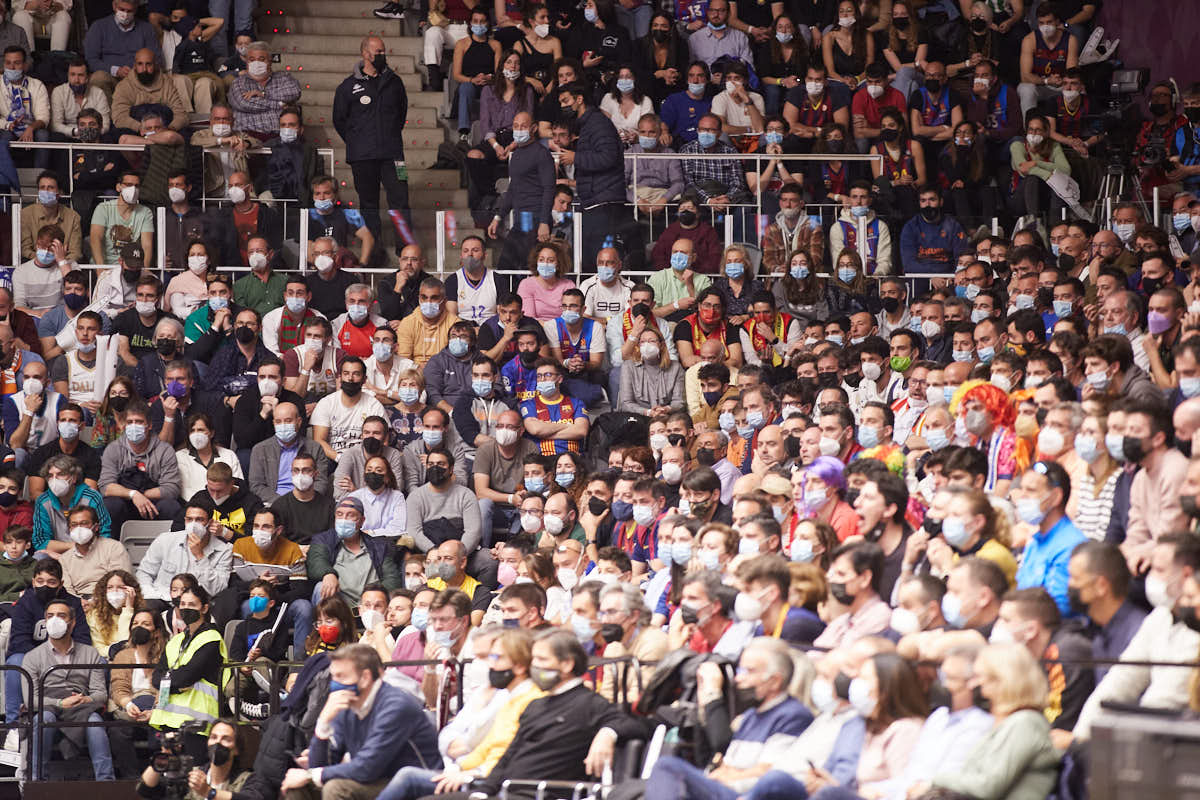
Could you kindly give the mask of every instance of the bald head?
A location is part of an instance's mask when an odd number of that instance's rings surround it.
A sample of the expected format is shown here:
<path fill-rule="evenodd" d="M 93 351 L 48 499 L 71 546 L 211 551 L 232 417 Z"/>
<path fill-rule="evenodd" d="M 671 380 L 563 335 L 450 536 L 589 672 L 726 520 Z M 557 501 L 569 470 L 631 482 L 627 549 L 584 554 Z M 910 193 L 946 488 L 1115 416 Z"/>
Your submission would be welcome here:
<path fill-rule="evenodd" d="M 700 360 L 715 363 L 720 362 L 724 353 L 724 348 L 720 340 L 713 338 L 708 338 L 700 345 L 699 356 Z"/>
<path fill-rule="evenodd" d="M 967 362 L 952 362 L 945 367 L 944 372 L 945 378 L 947 383 L 956 386 L 964 382 L 969 375 L 972 364 Z"/>
<path fill-rule="evenodd" d="M 1200 397 L 1187 399 L 1177 407 L 1174 413 L 1173 420 L 1177 440 L 1189 441 L 1200 428 Z"/>

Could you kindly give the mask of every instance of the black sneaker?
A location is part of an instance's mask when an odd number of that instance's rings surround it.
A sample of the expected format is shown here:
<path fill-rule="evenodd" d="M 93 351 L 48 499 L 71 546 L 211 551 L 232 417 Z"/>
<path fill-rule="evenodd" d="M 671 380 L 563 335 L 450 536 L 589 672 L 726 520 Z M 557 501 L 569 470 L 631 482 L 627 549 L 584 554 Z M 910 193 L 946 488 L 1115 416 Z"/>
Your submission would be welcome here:
<path fill-rule="evenodd" d="M 251 703 L 247 701 L 242 701 L 240 706 L 241 714 L 245 718 L 253 720 L 264 720 L 269 716 L 270 708 L 269 703 Z"/>
<path fill-rule="evenodd" d="M 376 17 L 387 19 L 403 19 L 404 15 L 403 9 L 395 2 L 388 2 L 382 7 L 373 11 Z"/>

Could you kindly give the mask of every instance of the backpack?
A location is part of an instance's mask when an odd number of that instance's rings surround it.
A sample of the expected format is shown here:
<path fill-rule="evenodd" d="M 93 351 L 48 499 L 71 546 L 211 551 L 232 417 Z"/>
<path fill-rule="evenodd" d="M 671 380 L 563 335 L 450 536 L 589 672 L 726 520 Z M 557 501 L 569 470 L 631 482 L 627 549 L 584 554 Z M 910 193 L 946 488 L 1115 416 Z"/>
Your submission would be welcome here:
<path fill-rule="evenodd" d="M 644 444 L 649 438 L 649 419 L 646 415 L 614 411 L 603 414 L 594 420 L 589 431 L 586 451 L 597 465 L 607 465 L 609 450 L 614 445 L 627 445 Z"/>
<path fill-rule="evenodd" d="M 734 684 L 735 661 L 713 654 L 701 654 L 682 647 L 663 658 L 638 699 L 634 709 L 635 713 L 645 715 L 669 728 L 662 753 L 680 757 L 701 768 L 705 767 L 718 752 L 723 752 L 728 743 L 710 743 L 699 717 L 696 674 L 701 664 L 708 662 L 716 663 L 725 674 L 724 698 L 731 720 L 748 705 L 739 696 Z"/>

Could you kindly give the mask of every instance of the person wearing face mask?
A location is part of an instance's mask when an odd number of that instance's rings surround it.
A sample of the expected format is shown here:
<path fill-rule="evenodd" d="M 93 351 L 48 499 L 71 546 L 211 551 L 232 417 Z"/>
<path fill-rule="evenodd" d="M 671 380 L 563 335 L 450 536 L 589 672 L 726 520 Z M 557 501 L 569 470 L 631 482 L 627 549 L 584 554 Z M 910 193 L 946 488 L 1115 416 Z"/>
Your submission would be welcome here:
<path fill-rule="evenodd" d="M 851 109 L 854 136 L 860 152 L 865 152 L 871 142 L 878 139 L 881 130 L 882 112 L 886 107 L 904 110 L 909 95 L 915 87 L 915 67 L 906 67 L 901 69 L 890 84 L 888 79 L 889 65 L 878 62 L 865 67 L 865 83 L 852 94 Z"/>
<path fill-rule="evenodd" d="M 180 510 L 180 478 L 174 449 L 164 441 L 151 435 L 149 410 L 139 398 L 133 398 L 126 407 L 124 433 L 105 447 L 98 485 L 114 529 L 118 530 L 127 519 L 173 519 Z"/>
<path fill-rule="evenodd" d="M 1057 219 L 1066 204 L 1057 187 L 1071 180 L 1071 169 L 1061 145 L 1049 137 L 1050 126 L 1047 118 L 1039 113 L 1033 113 L 1026 119 L 1026 136 L 1013 140 L 1009 146 L 1011 165 L 1014 172 L 1014 182 L 1008 205 L 1014 213 L 1025 215 L 1038 215 L 1048 206 L 1051 217 Z"/>
<path fill-rule="evenodd" d="M 744 588 L 735 601 L 735 613 L 739 619 L 756 622 L 755 635 L 770 637 L 797 644 L 813 642 L 825 630 L 825 623 L 813 612 L 803 607 L 793 607 L 788 602 L 791 573 L 785 560 L 779 556 L 762 555 L 744 562 L 738 569 L 738 576 L 742 580 Z"/>
<path fill-rule="evenodd" d="M 386 327 L 387 321 L 372 310 L 375 298 L 374 290 L 367 284 L 353 283 L 346 288 L 344 294 L 346 311 L 333 319 L 331 323 L 337 348 L 346 354 L 362 358 L 370 357 L 373 353 L 373 345 L 372 338 L 376 331 Z"/>
<path fill-rule="evenodd" d="M 458 466 L 452 468 L 451 478 L 457 483 L 465 487 L 468 483 L 465 460 L 465 445 L 455 428 L 450 425 L 450 416 L 440 408 L 426 407 L 421 415 L 422 430 L 420 436 L 402 449 L 402 481 L 405 492 L 410 493 L 427 480 L 427 456 L 432 450 L 439 449 L 452 453 Z"/>
<path fill-rule="evenodd" d="M 682 582 L 679 608 L 671 617 L 668 632 L 668 650 L 685 648 L 697 653 L 713 653 L 730 658 L 736 658 L 753 636 L 754 623 L 735 621 L 733 608 L 735 596 L 732 590 L 726 590 L 717 571 L 705 569 L 686 575 Z"/>
<path fill-rule="evenodd" d="M 1067 69 L 1078 67 L 1081 43 L 1073 34 L 1069 33 L 1055 5 L 1043 5 L 1038 8 L 1036 29 L 1027 34 L 1021 42 L 1020 63 L 1020 73 L 1021 81 L 1017 88 L 1023 116 L 1044 100 L 1060 97 L 1062 93 L 1063 77 Z"/>
<path fill-rule="evenodd" d="M 386 191 L 387 208 L 404 215 L 411 226 L 408 191 L 408 175 L 402 138 L 391 134 L 404 128 L 408 106 L 407 94 L 402 79 L 387 65 L 386 46 L 379 36 L 367 36 L 362 40 L 359 61 L 354 70 L 336 89 L 331 119 L 337 132 L 348 144 L 346 160 L 351 166 L 355 190 L 359 194 L 362 217 L 374 241 L 380 238 L 379 197 L 382 189 Z M 362 103 L 360 97 L 370 97 L 372 102 Z M 363 263 L 369 262 L 368 253 L 363 253 Z"/>
<path fill-rule="evenodd" d="M 735 686 L 738 693 L 750 695 L 750 709 L 731 720 L 728 715 L 714 712 L 705 714 L 705 733 L 710 740 L 729 743 L 720 766 L 708 773 L 679 757 L 665 756 L 657 761 L 646 782 L 646 796 L 675 800 L 691 797 L 734 798 L 754 787 L 760 777 L 772 768 L 767 753 L 774 753 L 776 744 L 782 749 L 790 749 L 811 723 L 814 716 L 801 702 L 786 692 L 794 667 L 786 644 L 760 636 L 750 641 L 740 656 Z M 713 664 L 703 664 L 697 671 L 698 704 L 707 708 L 725 702 L 725 674 Z"/>
<path fill-rule="evenodd" d="M 676 159 L 640 158 L 635 157 L 625 159 L 625 172 L 629 202 L 636 202 L 639 214 L 660 215 L 666 210 L 667 201 L 676 197 L 684 190 L 685 184 L 681 165 Z M 643 153 L 658 155 L 676 152 L 669 145 L 669 138 L 664 145 L 664 122 L 652 111 L 641 115 L 636 124 L 635 141 L 627 151 L 629 155 Z"/>
<path fill-rule="evenodd" d="M 62 556 L 63 570 L 63 587 L 70 593 L 77 596 L 90 596 L 101 577 L 111 570 L 123 570 L 127 575 L 134 570 L 129 555 L 122 544 L 107 536 L 100 536 L 99 517 L 95 508 L 88 506 L 75 507 L 67 513 L 69 536 L 74 547 Z M 99 591 L 102 595 L 107 587 L 101 587 Z"/>
<path fill-rule="evenodd" d="M 89 71 L 87 62 L 82 56 L 75 56 L 67 66 L 67 82 L 56 85 L 50 92 L 50 131 L 69 140 L 78 140 L 78 115 L 86 109 L 94 111 L 101 115 L 102 119 L 97 121 L 97 135 L 102 127 L 107 132 L 110 111 L 108 97 L 100 86 L 89 83 Z"/>
<path fill-rule="evenodd" d="M 421 472 L 422 482 L 409 490 L 407 505 L 407 535 L 412 536 L 418 550 L 428 552 L 442 542 L 451 539 L 461 541 L 470 560 L 469 572 L 489 585 L 495 585 L 496 562 L 488 550 L 479 549 L 483 535 L 479 504 L 474 494 L 467 488 L 465 475 L 455 466 L 462 463 L 443 443 L 428 446 Z M 405 455 L 407 466 L 410 451 L 406 448 Z M 424 441 L 413 444 L 425 447 Z M 411 474 L 406 471 L 406 483 Z"/>
<path fill-rule="evenodd" d="M 936 189 L 927 187 L 921 190 L 918 196 L 920 207 L 919 215 L 909 220 L 902 229 L 900 246 L 903 263 L 915 271 L 925 273 L 951 273 L 960 255 L 967 251 L 968 245 L 966 234 L 958 220 L 944 214 L 940 192 Z"/>
<path fill-rule="evenodd" d="M 821 263 L 825 248 L 825 236 L 822 228 L 814 218 L 805 213 L 803 189 L 798 183 L 790 182 L 784 184 L 779 191 L 780 212 L 776 215 L 773 222 L 767 226 L 762 239 L 762 271 L 773 276 L 791 270 L 794 253 L 805 252 L 809 263 Z M 791 275 L 793 279 L 799 281 L 804 280 Z M 779 293 L 772 285 L 777 297 Z"/>
<path fill-rule="evenodd" d="M 93 70 L 91 81 L 109 97 L 118 83 L 132 72 L 136 53 L 139 48 L 148 48 L 158 53 L 158 40 L 154 29 L 147 21 L 135 19 L 136 4 L 130 0 L 114 0 L 112 4 L 113 14 L 102 18 L 90 26 L 84 42 L 84 50 L 89 67 Z"/>
<path fill-rule="evenodd" d="M 161 129 L 170 131 L 163 140 L 183 143 L 178 134 L 188 122 L 187 103 L 181 93 L 179 84 L 161 68 L 161 53 L 157 47 L 145 47 L 134 53 L 133 68 L 116 86 L 112 95 L 112 110 L 113 132 L 118 136 L 140 136 L 147 131 L 142 124 L 147 116 L 141 115 L 135 119 L 132 112 L 135 107 L 153 105 L 168 109 L 168 118 L 163 117 Z"/>
<path fill-rule="evenodd" d="M 22 389 L 12 394 L 4 395 L 2 401 L 2 414 L 7 443 L 16 454 L 15 466 L 23 468 L 32 453 L 45 444 L 55 440 L 57 414 L 69 404 L 67 398 L 52 389 L 48 390 L 47 366 L 39 361 L 32 361 L 22 365 Z"/>
<path fill-rule="evenodd" d="M 493 597 L 492 592 L 481 582 L 467 573 L 468 563 L 468 552 L 461 541 L 451 539 L 441 542 L 432 555 L 433 561 L 427 567 L 427 586 L 435 591 L 456 590 L 465 594 L 470 601 L 471 606 L 470 621 L 472 626 L 478 626 Z"/>
<path fill-rule="evenodd" d="M 1016 497 L 1017 515 L 1022 522 L 1035 528 L 1024 550 L 1015 580 L 1017 588 L 1044 587 L 1051 594 L 1064 615 L 1071 613 L 1067 589 L 1069 557 L 1074 547 L 1086 539 L 1066 515 L 1065 510 L 1071 491 L 1071 482 L 1066 470 L 1056 462 L 1037 461 L 1022 475 L 1019 493 Z"/>
<path fill-rule="evenodd" d="M 870 542 L 841 545 L 833 554 L 828 575 L 832 597 L 846 610 L 832 620 L 813 644 L 818 647 L 833 648 L 849 644 L 864 637 L 884 631 L 890 623 L 891 609 L 880 598 L 878 590 L 884 567 L 884 555 L 878 545 Z"/>
<path fill-rule="evenodd" d="M 357 602 L 366 584 L 378 581 L 389 591 L 403 585 L 403 578 L 393 559 L 388 554 L 389 542 L 385 538 L 369 535 L 362 531 L 365 514 L 363 503 L 357 498 L 348 496 L 342 499 L 335 508 L 333 528 L 314 536 L 308 552 L 306 565 L 308 578 L 316 583 L 311 600 L 315 604 L 329 597 L 339 595 L 348 602 Z M 367 571 L 351 566 L 353 557 L 367 559 Z"/>
<path fill-rule="evenodd" d="M 190 504 L 203 506 L 209 511 L 214 534 L 229 542 L 249 532 L 252 518 L 257 509 L 261 507 L 261 502 L 243 482 L 234 482 L 231 468 L 226 462 L 214 461 L 206 471 L 205 486 L 191 498 Z M 180 516 L 176 521 L 182 521 Z"/>
<path fill-rule="evenodd" d="M 67 204 L 59 202 L 59 179 L 55 173 L 46 170 L 38 176 L 38 201 L 21 207 L 21 251 L 28 264 L 41 269 L 20 271 L 29 288 L 33 288 L 35 297 L 44 296 L 49 292 L 57 291 L 57 299 L 43 310 L 48 310 L 61 303 L 64 277 L 68 270 L 61 272 L 49 268 L 63 262 L 73 267 L 82 254 L 80 217 Z M 29 305 L 24 299 L 16 300 L 18 306 Z M 15 292 L 17 286 L 17 271 L 13 280 Z M 47 251 L 55 257 L 49 259 Z"/>
<path fill-rule="evenodd" d="M 12 279 L 14 306 L 20 311 L 39 317 L 63 303 L 63 282 L 65 274 L 77 268 L 77 264 L 67 256 L 64 244 L 65 234 L 58 225 L 51 223 L 43 226 L 37 231 L 36 249 L 28 260 L 21 263 L 13 270 Z"/>
<path fill-rule="evenodd" d="M 87 626 L 72 604 L 62 599 L 55 599 L 46 604 L 44 618 L 47 641 L 26 653 L 21 667 L 36 678 L 35 686 L 43 693 L 40 699 L 27 688 L 24 699 L 28 707 L 45 707 L 34 723 L 52 723 L 60 720 L 98 722 L 107 697 L 107 685 L 101 672 L 89 669 L 50 672 L 54 664 L 70 664 L 88 667 L 103 663 L 103 657 L 89 644 L 73 641 L 72 634 L 74 629 Z M 113 763 L 108 738 L 102 727 L 66 729 L 61 731 L 78 746 L 86 746 L 97 781 L 114 781 Z M 44 780 L 45 770 L 58 731 L 54 729 L 44 730 L 39 724 L 33 734 L 33 759 L 35 780 Z"/>
<path fill-rule="evenodd" d="M 271 138 L 279 133 L 279 109 L 299 101 L 301 88 L 297 80 L 287 71 L 276 71 L 271 69 L 272 55 L 270 46 L 264 42 L 258 41 L 248 45 L 244 57 L 248 68 L 233 83 L 228 92 L 229 100 L 234 113 L 234 125 L 238 131 L 249 135 L 260 142 Z M 250 29 L 248 18 L 245 25 L 238 23 L 237 30 Z"/>

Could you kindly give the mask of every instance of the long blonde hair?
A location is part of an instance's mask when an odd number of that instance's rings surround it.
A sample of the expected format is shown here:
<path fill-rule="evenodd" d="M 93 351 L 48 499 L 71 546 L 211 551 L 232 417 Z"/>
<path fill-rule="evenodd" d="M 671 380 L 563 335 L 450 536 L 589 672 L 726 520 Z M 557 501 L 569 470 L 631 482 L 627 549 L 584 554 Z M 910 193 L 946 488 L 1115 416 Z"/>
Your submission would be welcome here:
<path fill-rule="evenodd" d="M 652 334 L 657 341 L 660 349 L 659 361 L 657 365 L 659 368 L 664 370 L 668 368 L 671 361 L 669 352 L 665 340 L 656 324 L 650 324 L 639 334 L 639 338 L 647 333 Z M 640 349 L 640 340 L 638 346 L 635 350 L 633 356 L 633 360 L 639 364 L 643 361 Z"/>

